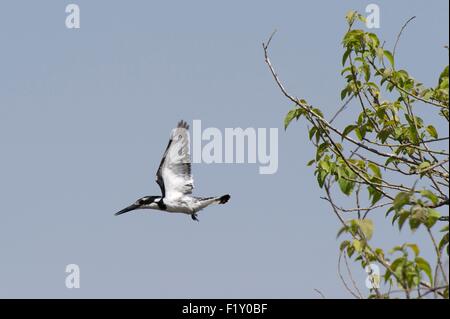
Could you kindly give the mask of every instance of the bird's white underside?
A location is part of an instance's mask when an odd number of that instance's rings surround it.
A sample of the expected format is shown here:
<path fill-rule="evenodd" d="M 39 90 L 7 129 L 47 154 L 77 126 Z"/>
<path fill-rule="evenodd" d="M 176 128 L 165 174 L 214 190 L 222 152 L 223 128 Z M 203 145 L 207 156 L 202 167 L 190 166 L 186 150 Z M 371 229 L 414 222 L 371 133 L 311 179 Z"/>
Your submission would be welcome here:
<path fill-rule="evenodd" d="M 201 199 L 189 196 L 184 196 L 176 199 L 172 200 L 166 198 L 165 197 L 163 201 L 166 206 L 166 212 L 174 213 L 178 213 L 193 214 L 203 209 L 212 204 L 218 204 L 221 200 L 218 198 Z M 156 209 L 160 210 L 157 203 L 160 199 L 150 204 L 140 208 Z"/>

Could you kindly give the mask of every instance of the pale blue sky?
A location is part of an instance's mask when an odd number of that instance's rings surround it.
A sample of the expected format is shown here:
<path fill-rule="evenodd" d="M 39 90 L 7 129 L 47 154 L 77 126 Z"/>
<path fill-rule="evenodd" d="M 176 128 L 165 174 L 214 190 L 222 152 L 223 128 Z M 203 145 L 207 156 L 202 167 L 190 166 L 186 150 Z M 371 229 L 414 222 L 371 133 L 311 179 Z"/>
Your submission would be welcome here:
<path fill-rule="evenodd" d="M 344 82 L 340 75 L 342 50 L 340 42 L 346 27 L 344 17 L 349 8 L 361 11 L 371 2 L 379 4 L 381 9 L 381 28 L 377 31 L 391 48 L 400 27 L 412 15 L 418 16 L 404 34 L 398 52 L 398 63 L 427 84 L 435 85 L 437 75 L 448 61 L 448 51 L 442 48 L 448 41 L 448 1 L 165 1 L 9 1 L 0 4 L 0 194 L 0 297 L 34 297 L 217 298 L 317 298 L 316 288 L 328 297 L 349 298 L 337 275 L 338 243 L 335 238 L 339 223 L 323 200 L 311 169 L 305 165 L 315 152 L 307 141 L 305 127 L 298 123 L 284 133 L 282 126 L 284 115 L 291 107 L 277 89 L 263 61 L 261 44 L 276 27 L 278 32 L 272 43 L 272 59 L 290 91 L 304 97 L 330 114 L 339 107 L 339 94 Z M 112 214 L 141 196 L 160 193 L 153 178 L 171 129 L 179 119 L 201 119 L 204 127 L 279 127 L 279 170 L 275 175 L 258 175 L 258 165 L 242 164 L 193 165 L 197 196 L 230 193 L 232 197 L 228 205 L 209 208 L 199 215 L 200 223 L 192 222 L 187 216 L 140 212 L 116 217 Z M 379 245 L 398 243 L 409 235 L 407 230 L 400 238 L 384 221 L 384 216 L 376 216 L 378 230 L 373 240 Z M 81 8 L 81 30 L 65 29 L 65 5 L 76 2 Z M 81 268 L 81 289 L 65 289 L 65 265 L 76 262 Z M 364 292 L 364 273 L 355 267 L 355 276 Z"/>

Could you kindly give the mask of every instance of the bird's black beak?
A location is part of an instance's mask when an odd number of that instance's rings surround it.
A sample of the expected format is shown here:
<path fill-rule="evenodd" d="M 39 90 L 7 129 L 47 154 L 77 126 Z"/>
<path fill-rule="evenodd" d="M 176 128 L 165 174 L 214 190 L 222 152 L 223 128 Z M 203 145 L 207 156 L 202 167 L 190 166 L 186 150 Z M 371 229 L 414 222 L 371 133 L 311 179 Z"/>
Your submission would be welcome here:
<path fill-rule="evenodd" d="M 120 212 L 115 213 L 115 217 L 116 216 L 135 210 L 139 208 L 139 205 L 133 204 L 129 206 L 119 211 Z"/>

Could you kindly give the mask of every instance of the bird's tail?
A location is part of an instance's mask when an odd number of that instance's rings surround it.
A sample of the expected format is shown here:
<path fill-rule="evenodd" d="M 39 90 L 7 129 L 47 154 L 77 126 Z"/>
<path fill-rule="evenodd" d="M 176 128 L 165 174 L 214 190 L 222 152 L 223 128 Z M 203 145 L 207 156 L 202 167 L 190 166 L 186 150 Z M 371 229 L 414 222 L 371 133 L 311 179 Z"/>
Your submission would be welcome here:
<path fill-rule="evenodd" d="M 210 197 L 204 198 L 196 197 L 196 198 L 198 201 L 198 205 L 196 209 L 196 211 L 199 211 L 210 205 L 215 204 L 225 204 L 230 199 L 230 195 L 227 194 L 219 197 Z"/>
<path fill-rule="evenodd" d="M 216 199 L 218 203 L 219 204 L 223 204 L 227 203 L 230 198 L 230 196 L 231 195 L 228 194 L 224 195 L 220 197 L 219 197 Z"/>

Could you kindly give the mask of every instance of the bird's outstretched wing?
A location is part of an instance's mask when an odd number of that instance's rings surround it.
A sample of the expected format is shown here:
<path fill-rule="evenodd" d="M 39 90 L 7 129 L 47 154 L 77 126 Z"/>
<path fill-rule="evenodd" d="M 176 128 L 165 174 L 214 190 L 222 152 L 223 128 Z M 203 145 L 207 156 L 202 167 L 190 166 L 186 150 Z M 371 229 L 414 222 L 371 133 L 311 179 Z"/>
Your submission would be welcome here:
<path fill-rule="evenodd" d="M 190 149 L 189 127 L 187 123 L 181 120 L 176 127 L 172 130 L 170 139 L 167 147 L 165 151 L 156 175 L 156 181 L 161 189 L 162 197 L 173 198 L 177 198 L 187 194 L 191 194 L 193 189 L 193 178 L 191 172 Z"/>

